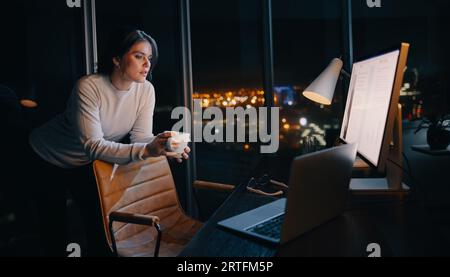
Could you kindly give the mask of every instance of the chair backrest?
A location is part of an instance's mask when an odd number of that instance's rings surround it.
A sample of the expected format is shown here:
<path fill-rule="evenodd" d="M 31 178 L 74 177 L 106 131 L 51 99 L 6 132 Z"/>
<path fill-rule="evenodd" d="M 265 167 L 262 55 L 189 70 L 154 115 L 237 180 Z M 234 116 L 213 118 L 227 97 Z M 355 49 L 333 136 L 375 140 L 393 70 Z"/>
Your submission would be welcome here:
<path fill-rule="evenodd" d="M 161 222 L 165 229 L 171 229 L 182 218 L 187 218 L 179 202 L 174 182 L 169 165 L 165 157 L 147 159 L 143 161 L 131 163 L 127 165 L 115 166 L 109 163 L 97 160 L 93 164 L 102 211 L 105 234 L 111 247 L 111 235 L 108 228 L 109 220 L 108 216 L 110 212 L 115 211 L 147 215 L 153 215 L 161 218 Z M 126 240 L 144 231 L 149 226 L 121 223 L 114 223 L 114 230 L 116 241 Z"/>

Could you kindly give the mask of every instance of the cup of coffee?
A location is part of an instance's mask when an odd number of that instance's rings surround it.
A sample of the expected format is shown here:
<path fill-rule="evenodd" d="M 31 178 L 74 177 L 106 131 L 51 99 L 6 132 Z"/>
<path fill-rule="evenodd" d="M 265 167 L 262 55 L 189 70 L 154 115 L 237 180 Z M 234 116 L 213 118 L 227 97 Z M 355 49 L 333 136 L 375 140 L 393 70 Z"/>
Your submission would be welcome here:
<path fill-rule="evenodd" d="M 191 141 L 190 138 L 190 134 L 181 132 L 172 131 L 172 137 L 170 137 L 167 141 L 166 147 L 168 151 L 177 153 L 181 155 L 184 151 L 184 149 L 189 145 L 187 144 Z"/>

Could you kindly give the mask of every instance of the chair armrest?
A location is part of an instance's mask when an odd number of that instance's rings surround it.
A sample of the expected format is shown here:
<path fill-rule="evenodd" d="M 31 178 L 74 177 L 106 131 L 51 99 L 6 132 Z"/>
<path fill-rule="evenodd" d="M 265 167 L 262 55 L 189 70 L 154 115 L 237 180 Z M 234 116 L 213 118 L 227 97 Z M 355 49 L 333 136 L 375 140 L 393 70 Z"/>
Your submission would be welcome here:
<path fill-rule="evenodd" d="M 214 182 L 210 182 L 206 181 L 196 180 L 195 182 L 194 180 L 193 187 L 195 188 L 208 189 L 212 189 L 220 191 L 232 191 L 236 188 L 235 187 L 234 185 L 218 183 Z"/>
<path fill-rule="evenodd" d="M 158 225 L 160 221 L 159 217 L 155 216 L 144 215 L 113 211 L 109 215 L 110 222 L 111 221 L 116 221 L 120 222 L 136 224 L 152 226 Z"/>
<path fill-rule="evenodd" d="M 158 257 L 160 245 L 161 237 L 161 229 L 159 224 L 160 220 L 158 216 L 153 216 L 145 215 L 114 211 L 109 214 L 109 230 L 111 238 L 112 246 L 114 254 L 118 256 L 117 246 L 116 244 L 115 237 L 113 229 L 113 221 L 135 224 L 153 226 L 157 231 L 157 241 L 155 246 L 154 257 Z"/>

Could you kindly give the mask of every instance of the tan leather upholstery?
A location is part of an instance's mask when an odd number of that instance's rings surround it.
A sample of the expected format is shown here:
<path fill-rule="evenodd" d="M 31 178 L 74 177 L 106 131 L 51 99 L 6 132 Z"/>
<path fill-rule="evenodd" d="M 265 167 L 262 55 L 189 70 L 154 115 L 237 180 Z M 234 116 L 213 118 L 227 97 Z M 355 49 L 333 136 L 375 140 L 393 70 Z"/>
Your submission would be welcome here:
<path fill-rule="evenodd" d="M 113 211 L 144 215 L 149 215 L 159 217 L 162 234 L 159 256 L 176 256 L 184 247 L 202 225 L 202 223 L 187 216 L 181 208 L 168 162 L 165 157 L 159 157 L 118 167 L 114 170 L 114 165 L 97 160 L 93 163 L 103 215 L 103 221 L 108 241 L 111 247 L 111 239 L 108 228 L 109 220 L 108 215 Z M 117 222 L 113 222 L 113 228 L 119 256 L 153 256 L 155 245 L 156 232 L 155 228 L 149 226 Z"/>

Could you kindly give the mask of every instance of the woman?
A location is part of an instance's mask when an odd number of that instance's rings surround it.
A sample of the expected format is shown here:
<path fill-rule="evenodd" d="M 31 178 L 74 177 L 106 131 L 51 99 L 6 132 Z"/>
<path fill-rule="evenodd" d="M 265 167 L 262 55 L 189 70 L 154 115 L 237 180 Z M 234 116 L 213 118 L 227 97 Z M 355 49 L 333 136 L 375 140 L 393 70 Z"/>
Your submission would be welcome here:
<path fill-rule="evenodd" d="M 122 164 L 162 155 L 173 157 L 175 153 L 166 152 L 165 144 L 172 133 L 165 132 L 154 137 L 152 131 L 155 96 L 154 87 L 147 79 L 151 74 L 156 64 L 158 54 L 156 42 L 142 30 L 118 31 L 108 45 L 109 50 L 99 65 L 99 73 L 81 78 L 74 87 L 65 112 L 32 132 L 30 136 L 30 145 L 39 158 L 46 162 L 39 174 L 46 182 L 50 182 L 50 194 L 42 195 L 44 201 L 49 201 L 40 208 L 41 219 L 45 214 L 52 212 L 54 217 L 45 216 L 42 229 L 44 243 L 51 245 L 48 250 L 49 254 L 57 254 L 66 248 L 62 238 L 55 240 L 56 232 L 51 230 L 55 223 L 47 221 L 58 217 L 65 218 L 63 213 L 65 202 L 59 199 L 64 199 L 65 188 L 61 181 L 66 180 L 74 197 L 86 211 L 85 219 L 96 213 L 95 218 L 87 221 L 99 221 L 100 213 L 95 185 L 92 181 L 70 182 L 91 172 L 90 163 L 97 159 L 118 164 Z M 102 228 L 97 224 L 92 231 L 88 222 L 88 248 L 89 246 L 89 231 L 103 233 Z M 187 159 L 190 150 L 187 146 L 181 158 Z M 119 143 L 129 135 L 130 144 Z M 56 173 L 57 179 L 52 178 Z M 50 177 L 56 181 L 49 181 Z"/>

